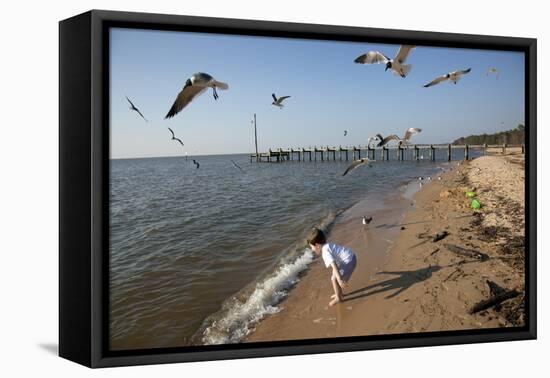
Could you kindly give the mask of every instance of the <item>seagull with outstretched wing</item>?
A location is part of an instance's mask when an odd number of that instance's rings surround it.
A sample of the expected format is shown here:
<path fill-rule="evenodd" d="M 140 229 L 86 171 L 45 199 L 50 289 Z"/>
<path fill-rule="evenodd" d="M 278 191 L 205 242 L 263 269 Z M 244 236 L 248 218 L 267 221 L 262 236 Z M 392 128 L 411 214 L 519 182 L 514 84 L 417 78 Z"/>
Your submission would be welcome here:
<path fill-rule="evenodd" d="M 421 132 L 423 130 L 419 128 L 408 128 L 405 133 L 404 137 L 401 139 L 399 144 L 408 144 L 409 141 L 412 136 L 413 135 Z"/>
<path fill-rule="evenodd" d="M 235 167 L 241 171 L 241 172 L 245 173 L 245 172 L 235 161 L 231 160 L 231 162 L 233 165 Z"/>
<path fill-rule="evenodd" d="M 273 92 L 272 94 L 273 100 L 272 105 L 279 107 L 281 109 L 285 106 L 281 103 L 286 99 L 292 97 L 290 96 L 282 96 L 277 98 L 275 94 Z"/>
<path fill-rule="evenodd" d="M 135 106 L 130 99 L 126 96 L 126 98 L 130 105 L 130 109 L 137 112 L 147 123 L 148 121 L 143 115 L 140 110 L 136 107 Z"/>
<path fill-rule="evenodd" d="M 430 87 L 438 84 L 444 81 L 454 82 L 452 83 L 456 84 L 459 81 L 462 76 L 470 72 L 472 68 L 469 68 L 465 70 L 460 70 L 454 71 L 438 77 L 427 84 L 423 86 L 426 87 Z"/>
<path fill-rule="evenodd" d="M 405 64 L 405 63 L 410 53 L 416 46 L 410 45 L 401 45 L 395 57 L 391 59 L 379 51 L 370 51 L 358 57 L 354 61 L 355 63 L 364 64 L 385 64 L 386 68 L 385 67 L 386 72 L 389 69 L 395 74 L 404 78 L 408 75 L 413 65 Z"/>
<path fill-rule="evenodd" d="M 199 72 L 192 75 L 186 82 L 183 88 L 179 93 L 170 109 L 165 117 L 165 119 L 173 117 L 183 109 L 195 98 L 201 94 L 209 88 L 213 88 L 213 95 L 215 100 L 218 100 L 217 88 L 224 90 L 228 90 L 228 84 L 223 82 L 218 81 L 210 75 L 206 73 Z"/>
<path fill-rule="evenodd" d="M 377 134 L 377 138 L 381 141 L 377 144 L 377 147 L 382 147 L 388 143 L 392 140 L 395 140 L 400 141 L 400 139 L 397 135 L 393 134 L 388 136 L 385 138 L 383 138 L 381 134 Z"/>
<path fill-rule="evenodd" d="M 174 140 L 178 142 L 183 146 L 184 146 L 184 144 L 179 138 L 175 137 L 175 135 L 172 129 L 170 128 L 167 129 L 171 132 L 172 136 L 171 140 Z"/>
<path fill-rule="evenodd" d="M 366 165 L 372 166 L 369 164 L 373 162 L 374 161 L 367 158 L 363 158 L 354 161 L 349 165 L 343 174 L 343 176 L 344 176 L 350 172 L 361 166 Z"/>

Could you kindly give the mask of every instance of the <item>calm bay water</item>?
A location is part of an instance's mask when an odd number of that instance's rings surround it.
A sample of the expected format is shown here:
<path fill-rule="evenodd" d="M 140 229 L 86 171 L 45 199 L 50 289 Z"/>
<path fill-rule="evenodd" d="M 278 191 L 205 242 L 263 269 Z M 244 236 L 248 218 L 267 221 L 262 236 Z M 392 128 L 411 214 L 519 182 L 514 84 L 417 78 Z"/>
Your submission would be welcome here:
<path fill-rule="evenodd" d="M 306 249 L 305 238 L 313 226 L 328 225 L 339 212 L 366 198 L 376 207 L 383 196 L 396 192 L 400 186 L 420 176 L 434 175 L 441 163 L 405 161 L 375 162 L 372 167 L 361 167 L 342 178 L 342 174 L 350 162 L 289 162 L 281 164 L 251 164 L 248 155 L 194 157 L 200 164 L 200 170 L 183 157 L 110 160 L 110 337 L 112 350 L 183 346 L 193 344 L 237 342 L 249 331 L 250 326 L 267 314 L 277 311 L 277 304 L 311 261 L 311 253 Z M 231 160 L 235 161 L 245 172 L 233 166 Z"/>

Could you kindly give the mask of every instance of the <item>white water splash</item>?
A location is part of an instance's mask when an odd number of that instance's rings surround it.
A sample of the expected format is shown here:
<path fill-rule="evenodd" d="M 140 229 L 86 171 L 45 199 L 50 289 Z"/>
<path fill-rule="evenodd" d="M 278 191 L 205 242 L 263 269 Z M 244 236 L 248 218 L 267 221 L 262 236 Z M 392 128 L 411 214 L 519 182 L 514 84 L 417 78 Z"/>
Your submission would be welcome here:
<path fill-rule="evenodd" d="M 276 306 L 288 293 L 288 289 L 299 281 L 298 276 L 312 262 L 314 257 L 311 250 L 307 249 L 297 259 L 292 262 L 280 266 L 273 274 L 257 284 L 253 292 L 243 303 L 234 298 L 233 299 L 226 312 L 222 317 L 212 322 L 212 324 L 204 330 L 202 340 L 203 344 L 223 344 L 239 342 L 253 330 L 254 325 L 267 315 L 279 312 L 281 310 Z"/>

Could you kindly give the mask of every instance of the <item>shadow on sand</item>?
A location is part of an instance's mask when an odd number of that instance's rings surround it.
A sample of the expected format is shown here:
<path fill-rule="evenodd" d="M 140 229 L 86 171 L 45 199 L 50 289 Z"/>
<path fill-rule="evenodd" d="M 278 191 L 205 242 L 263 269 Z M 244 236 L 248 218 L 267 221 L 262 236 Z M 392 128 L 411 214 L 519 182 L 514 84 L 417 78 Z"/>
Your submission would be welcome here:
<path fill-rule="evenodd" d="M 344 301 L 349 301 L 387 291 L 398 290 L 393 293 L 385 297 L 387 299 L 392 298 L 400 294 L 415 284 L 431 278 L 433 273 L 439 271 L 443 267 L 436 265 L 412 271 L 383 271 L 376 274 L 397 275 L 397 277 L 376 283 L 354 291 L 345 295 Z"/>

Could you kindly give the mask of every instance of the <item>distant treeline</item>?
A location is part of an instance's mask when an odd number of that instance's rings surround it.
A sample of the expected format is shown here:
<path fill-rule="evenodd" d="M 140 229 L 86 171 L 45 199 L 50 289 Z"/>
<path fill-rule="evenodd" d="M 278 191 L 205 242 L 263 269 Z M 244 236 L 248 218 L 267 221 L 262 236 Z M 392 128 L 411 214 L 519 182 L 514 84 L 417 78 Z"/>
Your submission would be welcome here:
<path fill-rule="evenodd" d="M 498 132 L 500 133 L 491 134 L 471 135 L 466 137 L 462 137 L 452 142 L 453 145 L 462 145 L 466 144 L 471 145 L 479 145 L 486 144 L 491 145 L 498 144 L 519 145 L 524 144 L 525 138 L 525 127 L 523 124 L 519 124 L 516 128 L 508 131 Z"/>

